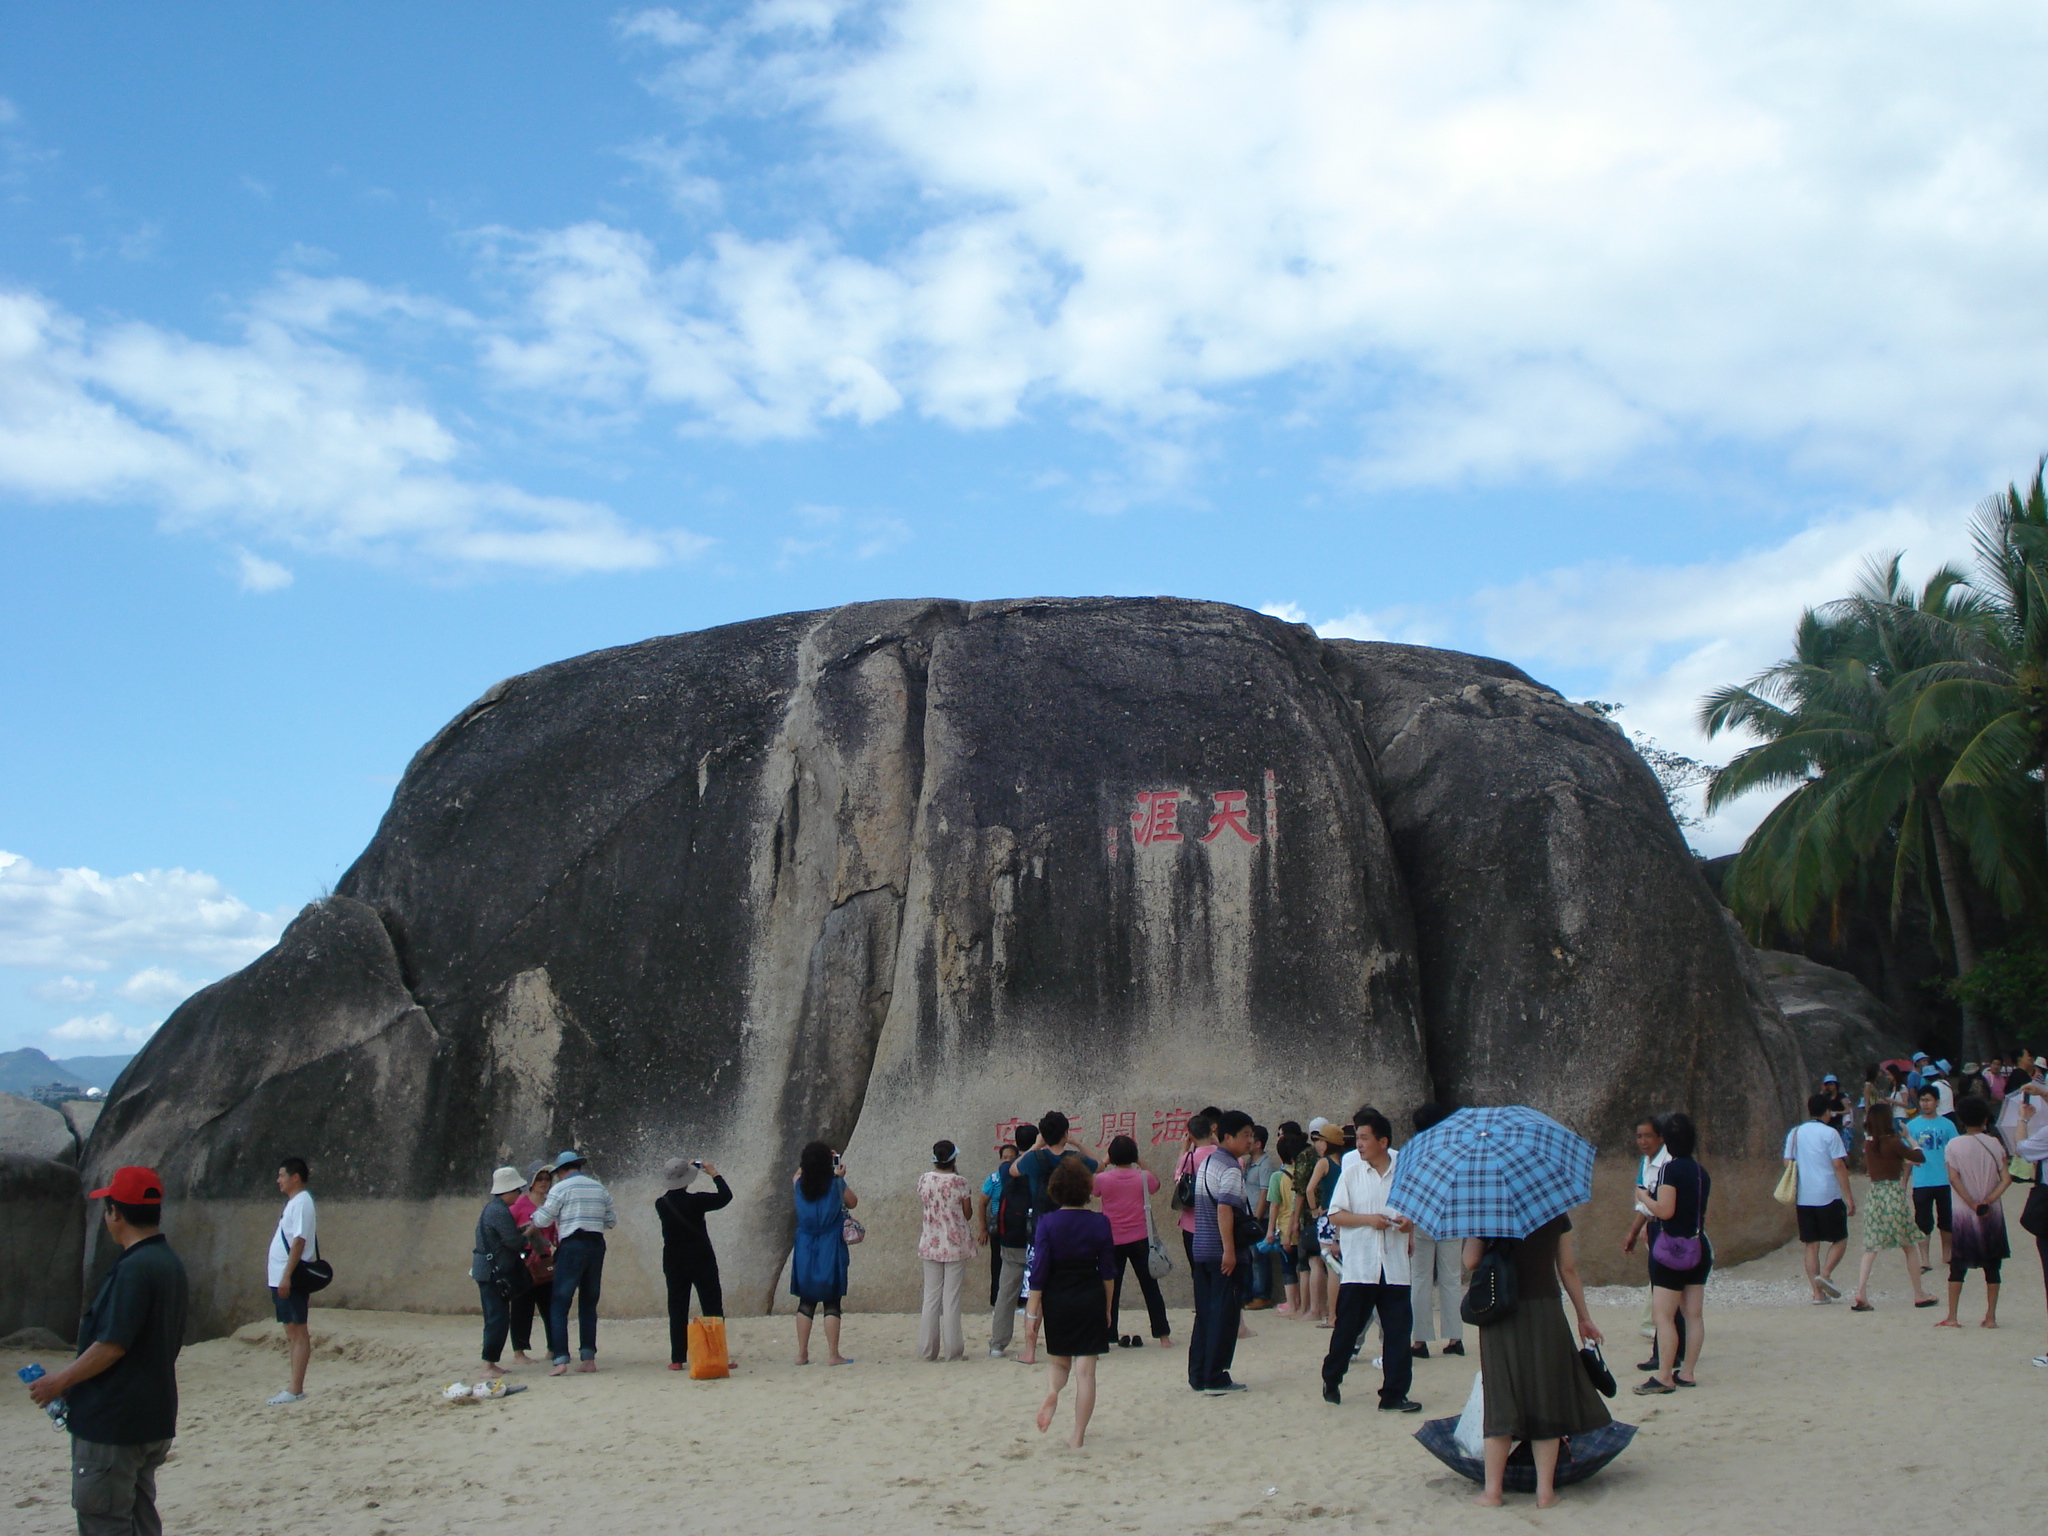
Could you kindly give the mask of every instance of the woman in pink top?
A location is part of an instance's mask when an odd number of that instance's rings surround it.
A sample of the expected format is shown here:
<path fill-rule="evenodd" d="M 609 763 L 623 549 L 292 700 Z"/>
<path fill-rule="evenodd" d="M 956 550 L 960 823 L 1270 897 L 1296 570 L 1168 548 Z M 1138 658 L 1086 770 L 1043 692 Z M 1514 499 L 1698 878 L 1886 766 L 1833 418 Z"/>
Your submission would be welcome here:
<path fill-rule="evenodd" d="M 1146 1303 L 1152 1335 L 1163 1348 L 1171 1345 L 1170 1326 L 1158 1281 L 1151 1275 L 1148 1260 L 1150 1230 L 1146 1216 L 1149 1197 L 1161 1188 L 1160 1179 L 1139 1164 L 1136 1143 L 1130 1136 L 1120 1135 L 1112 1139 L 1107 1149 L 1108 1165 L 1095 1175 L 1094 1192 L 1111 1227 L 1115 1272 L 1110 1308 L 1110 1327 L 1119 1347 L 1143 1347 L 1142 1336 L 1121 1334 L 1118 1321 L 1124 1265 L 1128 1262 L 1135 1273 Z"/>
<path fill-rule="evenodd" d="M 925 1360 L 960 1360 L 965 1355 L 960 1307 L 967 1266 L 976 1246 L 968 1226 L 972 1197 L 968 1184 L 957 1172 L 955 1144 L 943 1139 L 933 1144 L 933 1168 L 920 1175 L 917 1188 L 922 1217 L 918 1249 L 923 1271 L 923 1300 L 919 1350 Z"/>
<path fill-rule="evenodd" d="M 536 1363 L 529 1354 L 532 1326 L 536 1313 L 541 1317 L 544 1335 L 552 1326 L 551 1306 L 556 1232 L 555 1227 L 533 1227 L 528 1237 L 528 1272 L 533 1281 L 529 1290 L 513 1299 L 511 1309 L 511 1333 L 515 1360 L 523 1364 Z M 527 1168 L 528 1185 L 509 1208 L 515 1224 L 524 1229 L 549 1192 L 555 1174 L 551 1164 L 544 1160 Z M 566 1353 L 566 1343 L 557 1349 L 558 1340 L 546 1339 L 551 1354 Z"/>

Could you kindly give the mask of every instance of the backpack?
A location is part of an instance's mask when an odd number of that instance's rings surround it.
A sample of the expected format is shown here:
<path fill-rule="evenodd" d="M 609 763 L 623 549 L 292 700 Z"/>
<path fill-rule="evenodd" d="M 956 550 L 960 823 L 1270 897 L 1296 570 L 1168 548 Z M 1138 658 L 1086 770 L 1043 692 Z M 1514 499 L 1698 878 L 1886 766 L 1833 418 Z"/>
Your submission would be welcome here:
<path fill-rule="evenodd" d="M 1518 1282 L 1513 1260 L 1516 1243 L 1514 1239 L 1490 1239 L 1478 1264 L 1474 1267 L 1466 1294 L 1460 1305 L 1460 1315 L 1464 1322 L 1476 1326 L 1484 1326 L 1502 1321 L 1512 1314 L 1518 1302 Z"/>
<path fill-rule="evenodd" d="M 1004 1175 L 1001 1182 L 997 1208 L 996 1227 L 999 1246 L 1024 1247 L 1028 1235 L 1026 1213 L 1029 1197 L 1028 1182 L 1021 1176 Z"/>

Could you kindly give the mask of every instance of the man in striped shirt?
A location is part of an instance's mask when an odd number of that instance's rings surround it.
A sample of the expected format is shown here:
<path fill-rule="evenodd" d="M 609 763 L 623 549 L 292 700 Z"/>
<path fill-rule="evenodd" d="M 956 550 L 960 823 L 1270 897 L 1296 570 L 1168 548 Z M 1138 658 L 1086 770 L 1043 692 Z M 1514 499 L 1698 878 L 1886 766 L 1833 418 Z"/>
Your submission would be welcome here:
<path fill-rule="evenodd" d="M 568 1315 L 572 1292 L 577 1298 L 581 1363 L 578 1370 L 595 1373 L 597 1314 L 606 1244 L 604 1233 L 617 1225 L 613 1200 L 603 1185 L 588 1173 L 583 1155 L 571 1149 L 562 1151 L 554 1163 L 556 1179 L 543 1204 L 534 1211 L 524 1231 L 553 1225 L 558 1236 L 549 1332 L 552 1357 L 550 1375 L 558 1376 L 569 1372 Z"/>

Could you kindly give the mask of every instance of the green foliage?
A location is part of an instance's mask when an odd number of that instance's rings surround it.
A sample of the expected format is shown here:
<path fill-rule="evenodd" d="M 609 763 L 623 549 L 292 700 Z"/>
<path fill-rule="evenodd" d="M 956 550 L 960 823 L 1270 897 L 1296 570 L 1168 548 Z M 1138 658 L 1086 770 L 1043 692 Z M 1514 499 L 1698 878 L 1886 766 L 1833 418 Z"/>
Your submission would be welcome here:
<path fill-rule="evenodd" d="M 1998 1038 L 2004 1043 L 2034 1046 L 2048 1040 L 2048 948 L 2010 948 L 1988 951 L 1971 974 L 1946 983 L 1944 989 L 1968 1010 L 2000 1026 Z"/>
<path fill-rule="evenodd" d="M 1630 740 L 1658 781 L 1674 819 L 1681 831 L 1690 831 L 1702 825 L 1702 818 L 1691 813 L 1689 792 L 1707 783 L 1714 772 L 1712 766 L 1670 750 L 1645 733 L 1631 731 Z M 1624 707 L 1619 703 L 1586 699 L 1581 705 L 1610 720 Z"/>

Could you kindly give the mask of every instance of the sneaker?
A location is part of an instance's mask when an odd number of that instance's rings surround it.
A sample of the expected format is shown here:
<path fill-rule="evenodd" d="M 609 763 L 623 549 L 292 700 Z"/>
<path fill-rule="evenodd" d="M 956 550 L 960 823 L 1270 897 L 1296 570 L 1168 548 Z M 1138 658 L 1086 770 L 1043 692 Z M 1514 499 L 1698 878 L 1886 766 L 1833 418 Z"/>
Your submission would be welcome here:
<path fill-rule="evenodd" d="M 1411 1347 L 1411 1355 L 1413 1359 L 1425 1360 L 1430 1358 L 1430 1349 L 1426 1342 L 1414 1342 Z"/>
<path fill-rule="evenodd" d="M 1415 1400 L 1405 1399 L 1393 1403 L 1383 1402 L 1379 1404 L 1379 1411 L 1409 1414 L 1422 1412 L 1422 1405 Z"/>
<path fill-rule="evenodd" d="M 2048 1354 L 2033 1357 L 2031 1364 L 2039 1368 L 2048 1369 Z"/>
<path fill-rule="evenodd" d="M 279 1392 L 267 1400 L 267 1405 L 272 1406 L 288 1405 L 302 1402 L 305 1398 L 306 1394 L 302 1392 L 295 1393 L 287 1389 Z"/>
<path fill-rule="evenodd" d="M 1823 1293 L 1832 1300 L 1840 1299 L 1842 1292 L 1825 1276 L 1819 1276 L 1816 1282 Z"/>
<path fill-rule="evenodd" d="M 992 1360 L 1006 1358 L 1007 1352 L 1003 1349 L 991 1346 L 988 1350 L 987 1357 Z"/>
<path fill-rule="evenodd" d="M 1341 1405 L 1341 1392 L 1338 1386 L 1325 1383 L 1322 1392 L 1323 1400 L 1334 1405 Z"/>
<path fill-rule="evenodd" d="M 1213 1384 L 1203 1389 L 1205 1395 L 1224 1395 L 1245 1391 L 1249 1389 L 1244 1383 L 1239 1383 L 1226 1376 L 1221 1382 Z"/>

